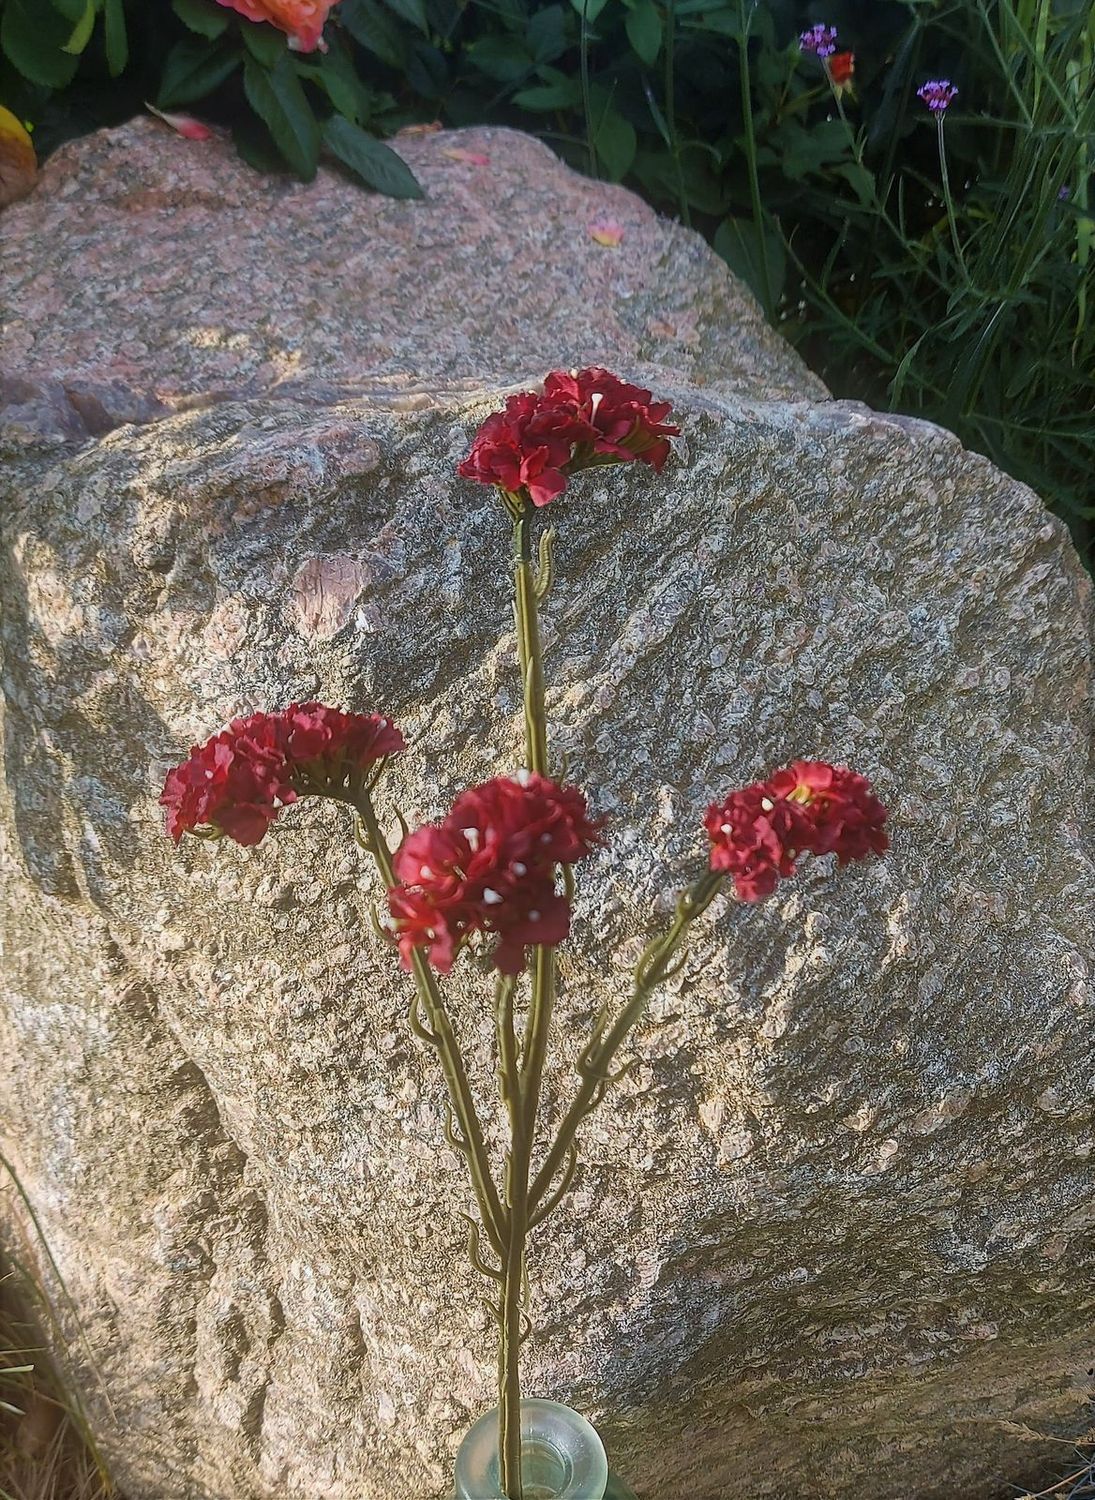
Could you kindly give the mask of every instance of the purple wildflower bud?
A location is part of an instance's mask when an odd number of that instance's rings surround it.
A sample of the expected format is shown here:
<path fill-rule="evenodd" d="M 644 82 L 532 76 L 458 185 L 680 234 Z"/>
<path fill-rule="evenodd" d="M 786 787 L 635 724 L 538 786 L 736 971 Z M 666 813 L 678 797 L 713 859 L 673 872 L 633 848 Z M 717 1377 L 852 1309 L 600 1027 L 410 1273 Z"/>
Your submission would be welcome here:
<path fill-rule="evenodd" d="M 800 34 L 799 42 L 800 50 L 805 53 L 815 54 L 820 58 L 830 57 L 836 50 L 837 32 L 836 28 L 822 23 L 817 24 Z"/>
<path fill-rule="evenodd" d="M 934 113 L 944 112 L 956 96 L 958 92 L 957 88 L 947 80 L 931 80 L 924 83 L 917 91 L 917 97 Z"/>
<path fill-rule="evenodd" d="M 1069 185 L 1063 185 L 1059 190 L 1058 195 L 1058 199 L 1062 201 L 1070 199 L 1071 193 L 1071 189 Z"/>

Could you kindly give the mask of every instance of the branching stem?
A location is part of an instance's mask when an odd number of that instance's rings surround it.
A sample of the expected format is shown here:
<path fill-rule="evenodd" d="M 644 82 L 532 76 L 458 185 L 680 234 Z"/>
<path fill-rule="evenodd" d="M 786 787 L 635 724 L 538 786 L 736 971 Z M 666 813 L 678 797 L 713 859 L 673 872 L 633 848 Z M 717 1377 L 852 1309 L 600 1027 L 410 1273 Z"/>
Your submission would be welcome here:
<path fill-rule="evenodd" d="M 416 948 L 412 953 L 412 972 L 428 1028 L 442 1065 L 456 1121 L 462 1137 L 461 1152 L 465 1155 L 485 1232 L 494 1251 L 502 1256 L 508 1234 L 504 1213 L 491 1172 L 486 1146 L 463 1058 L 435 978 L 423 953 Z M 372 854 L 385 887 L 389 889 L 396 884 L 390 850 L 378 822 L 370 794 L 363 789 L 352 799 L 365 830 L 367 846 Z"/>

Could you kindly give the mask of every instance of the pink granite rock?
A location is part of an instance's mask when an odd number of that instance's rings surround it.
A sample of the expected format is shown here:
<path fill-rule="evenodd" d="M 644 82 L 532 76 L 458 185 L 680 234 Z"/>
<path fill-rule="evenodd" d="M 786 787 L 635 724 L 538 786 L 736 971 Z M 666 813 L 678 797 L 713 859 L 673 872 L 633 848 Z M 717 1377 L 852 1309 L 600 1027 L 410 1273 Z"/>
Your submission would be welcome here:
<path fill-rule="evenodd" d="M 4 218 L 0 265 L 9 315 L 0 333 L 0 399 L 11 424 L 70 437 L 226 400 L 270 394 L 303 405 L 324 405 L 355 394 L 406 401 L 437 386 L 480 390 L 485 382 L 523 381 L 531 370 L 609 360 L 640 370 L 666 363 L 720 392 L 820 395 L 824 388 L 764 324 L 754 303 L 696 237 L 659 218 L 632 193 L 575 176 L 540 143 L 514 132 L 481 130 L 408 137 L 397 144 L 426 189 L 426 202 L 401 202 L 357 191 L 331 170 L 309 185 L 254 173 L 225 145 L 190 142 L 145 118 L 70 145 L 47 160 L 34 198 Z M 608 207 L 623 232 L 618 248 L 601 247 L 590 232 Z"/>
<path fill-rule="evenodd" d="M 0 854 L 0 1139 L 32 1200 L 95 1354 L 96 1377 L 64 1305 L 65 1359 L 129 1500 L 431 1500 L 446 1493 L 458 1437 L 492 1400 L 491 1330 L 463 1258 L 464 1168 L 444 1149 L 438 1073 L 407 1032 L 407 986 L 369 927 L 369 868 L 333 809 L 292 809 L 257 851 L 165 840 L 156 798 L 165 768 L 235 712 L 309 696 L 395 714 L 413 745 L 389 791 L 413 821 L 434 815 L 458 785 L 519 763 L 520 721 L 499 507 L 453 473 L 473 429 L 505 391 L 574 361 L 602 361 L 673 400 L 685 433 L 665 473 L 591 473 L 550 509 L 560 537 L 546 639 L 555 742 L 610 823 L 611 843 L 584 874 L 558 1005 L 564 1049 L 576 1050 L 597 1001 L 622 987 L 669 887 L 700 865 L 704 802 L 797 753 L 856 763 L 893 807 L 892 855 L 833 880 L 823 864 L 748 912 L 718 904 L 638 1041 L 639 1063 L 590 1127 L 570 1214 L 551 1222 L 535 1258 L 527 1388 L 588 1409 L 642 1500 L 989 1500 L 1045 1473 L 1085 1425 L 1095 1299 L 1092 1228 L 1091 590 L 1062 528 L 1030 493 L 936 428 L 830 401 L 703 243 L 621 190 L 581 180 L 526 137 L 483 130 L 400 142 L 428 194 L 421 204 L 372 197 L 327 171 L 308 187 L 253 176 L 221 141 L 200 146 L 140 121 L 65 147 L 3 224 Z M 493 1028 L 471 965 L 454 978 L 459 1031 L 485 1077 Z M 549 1109 L 568 1097 L 571 1073 L 560 1063 L 545 1081 Z M 613 221 L 620 244 L 598 245 L 589 226 Z M 0 1214 L 27 1227 L 10 1193 Z"/>

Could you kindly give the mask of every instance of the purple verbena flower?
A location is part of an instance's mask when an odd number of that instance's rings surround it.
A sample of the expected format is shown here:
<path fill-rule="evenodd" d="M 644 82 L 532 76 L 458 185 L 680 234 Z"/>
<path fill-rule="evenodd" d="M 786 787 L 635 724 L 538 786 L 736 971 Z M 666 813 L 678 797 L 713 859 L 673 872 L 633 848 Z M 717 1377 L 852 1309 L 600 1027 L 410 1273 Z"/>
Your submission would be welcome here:
<path fill-rule="evenodd" d="M 836 50 L 837 32 L 836 28 L 822 23 L 817 24 L 800 34 L 799 45 L 802 52 L 816 55 L 820 58 L 830 57 Z"/>
<path fill-rule="evenodd" d="M 917 91 L 917 97 L 934 113 L 940 113 L 946 110 L 958 93 L 957 89 L 949 80 L 928 80 Z"/>

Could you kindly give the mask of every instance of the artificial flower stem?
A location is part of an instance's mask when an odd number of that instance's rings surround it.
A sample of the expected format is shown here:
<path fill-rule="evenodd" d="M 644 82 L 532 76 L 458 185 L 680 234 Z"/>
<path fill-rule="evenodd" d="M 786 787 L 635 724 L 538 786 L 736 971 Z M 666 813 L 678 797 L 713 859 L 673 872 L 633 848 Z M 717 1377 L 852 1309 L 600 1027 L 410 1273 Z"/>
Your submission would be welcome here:
<path fill-rule="evenodd" d="M 539 945 L 534 948 L 534 974 L 519 1072 L 506 1088 L 510 1128 L 510 1147 L 506 1162 L 505 1209 L 508 1236 L 503 1263 L 503 1282 L 499 1316 L 499 1446 L 501 1483 L 508 1500 L 524 1500 L 521 1467 L 521 1411 L 520 1350 L 523 1339 L 527 1239 L 529 1224 L 528 1191 L 541 1083 L 555 990 L 555 956 L 553 947 Z M 522 501 L 514 519 L 514 595 L 518 656 L 522 682 L 528 770 L 538 775 L 548 775 L 547 726 L 538 610 L 550 579 L 550 543 L 541 549 L 540 569 L 534 574 L 529 503 Z M 509 1037 L 500 1040 L 508 1049 Z"/>
<path fill-rule="evenodd" d="M 464 1149 L 483 1225 L 492 1246 L 499 1255 L 503 1255 L 506 1238 L 505 1217 L 491 1171 L 485 1142 L 460 1049 L 434 976 L 423 953 L 416 948 L 412 954 L 412 972 L 442 1066 L 456 1119 L 462 1133 Z M 379 826 L 372 800 L 363 787 L 351 801 L 364 825 L 368 842 L 382 880 L 389 890 L 397 884 L 389 847 Z"/>
<path fill-rule="evenodd" d="M 667 976 L 690 925 L 707 907 L 723 883 L 723 874 L 708 872 L 680 897 L 673 922 L 664 934 L 649 945 L 637 966 L 632 995 L 612 1027 L 605 1031 L 606 1017 L 599 1018 L 594 1029 L 594 1039 L 586 1050 L 579 1065 L 581 1083 L 577 1093 L 558 1128 L 553 1142 L 529 1190 L 529 1210 L 534 1212 L 548 1193 L 556 1175 L 566 1162 L 580 1125 L 602 1096 L 611 1078 L 609 1070 L 618 1050 L 640 1019 L 653 992 Z"/>
<path fill-rule="evenodd" d="M 515 610 L 524 702 L 528 766 L 532 772 L 547 776 L 547 737 L 543 673 L 536 580 L 533 569 L 529 504 L 526 500 L 514 524 L 514 558 Z"/>
<path fill-rule="evenodd" d="M 521 1398 L 520 1365 L 528 1224 L 528 1186 L 531 1143 L 527 1135 L 520 1086 L 511 1093 L 509 1102 L 510 1144 L 506 1162 L 505 1199 L 507 1229 L 499 1319 L 499 1448 L 501 1488 L 508 1500 L 524 1500 L 521 1466 Z"/>

